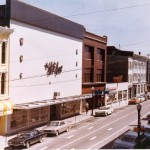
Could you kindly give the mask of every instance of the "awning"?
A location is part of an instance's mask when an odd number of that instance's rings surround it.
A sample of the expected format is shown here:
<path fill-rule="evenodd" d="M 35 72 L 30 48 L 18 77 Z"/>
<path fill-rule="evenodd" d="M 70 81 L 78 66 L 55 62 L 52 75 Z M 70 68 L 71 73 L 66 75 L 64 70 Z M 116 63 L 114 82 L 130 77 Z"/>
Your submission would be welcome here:
<path fill-rule="evenodd" d="M 14 109 L 31 109 L 35 108 L 48 106 L 53 105 L 64 103 L 68 102 L 81 100 L 84 99 L 92 98 L 92 94 L 84 94 L 86 95 L 73 96 L 61 98 L 58 98 L 54 100 L 54 99 L 43 100 L 39 101 L 35 101 L 21 104 L 18 104 L 14 105 Z"/>
<path fill-rule="evenodd" d="M 13 110 L 13 103 L 11 101 L 7 100 L 1 100 L 0 103 L 0 116 L 9 115 L 7 114 L 12 114 Z"/>

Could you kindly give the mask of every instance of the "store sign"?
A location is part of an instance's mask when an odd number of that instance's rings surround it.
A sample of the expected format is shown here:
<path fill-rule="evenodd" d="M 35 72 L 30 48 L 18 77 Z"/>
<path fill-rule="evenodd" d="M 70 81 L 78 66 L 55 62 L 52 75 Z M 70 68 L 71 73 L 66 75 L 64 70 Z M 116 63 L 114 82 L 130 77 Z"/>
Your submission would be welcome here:
<path fill-rule="evenodd" d="M 95 95 L 100 95 L 109 94 L 109 91 L 105 91 L 97 90 L 95 91 Z"/>
<path fill-rule="evenodd" d="M 46 69 L 46 74 L 47 76 L 54 75 L 55 76 L 62 73 L 62 70 L 63 66 L 59 66 L 59 62 L 48 62 L 44 65 L 45 71 Z"/>

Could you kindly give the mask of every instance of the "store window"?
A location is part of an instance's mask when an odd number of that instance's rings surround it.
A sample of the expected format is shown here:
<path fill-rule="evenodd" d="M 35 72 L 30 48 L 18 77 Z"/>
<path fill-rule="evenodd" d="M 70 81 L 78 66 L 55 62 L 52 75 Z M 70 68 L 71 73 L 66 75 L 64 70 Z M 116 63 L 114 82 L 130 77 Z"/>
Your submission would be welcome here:
<path fill-rule="evenodd" d="M 121 101 L 122 99 L 122 91 L 119 91 L 118 94 L 118 100 Z"/>
<path fill-rule="evenodd" d="M 123 99 L 126 100 L 127 100 L 127 90 L 124 90 L 123 93 Z"/>
<path fill-rule="evenodd" d="M 49 107 L 42 107 L 40 108 L 36 108 L 29 110 L 14 109 L 13 112 L 13 114 L 11 116 L 10 127 L 12 130 L 18 128 L 26 127 L 30 125 L 30 126 L 36 124 L 46 122 L 48 122 Z"/>

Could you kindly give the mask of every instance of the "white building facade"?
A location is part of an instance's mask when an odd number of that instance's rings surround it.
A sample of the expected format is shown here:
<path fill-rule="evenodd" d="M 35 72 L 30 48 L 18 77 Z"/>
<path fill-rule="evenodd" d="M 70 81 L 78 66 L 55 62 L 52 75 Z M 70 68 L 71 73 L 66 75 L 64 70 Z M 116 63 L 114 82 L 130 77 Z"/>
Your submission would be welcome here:
<path fill-rule="evenodd" d="M 147 90 L 146 80 L 147 68 L 147 58 L 139 55 L 134 54 L 133 58 L 129 58 L 128 67 L 129 65 L 128 74 L 128 79 L 129 85 L 133 86 L 132 87 L 132 97 L 135 97 L 140 95 L 144 95 Z"/>
<path fill-rule="evenodd" d="M 14 35 L 10 35 L 10 53 L 9 57 L 10 62 L 9 69 L 9 95 L 14 104 L 14 113 L 6 118 L 7 126 L 5 130 L 8 134 L 13 133 L 33 127 L 42 125 L 53 119 L 62 119 L 74 115 L 74 113 L 80 113 L 80 104 L 82 100 L 81 96 L 82 74 L 82 42 L 85 30 L 83 26 L 75 23 L 63 18 L 29 5 L 17 0 L 7 0 L 4 7 L 6 8 L 4 13 L 8 16 L 9 20 L 6 19 L 6 25 L 7 25 L 14 29 Z"/>

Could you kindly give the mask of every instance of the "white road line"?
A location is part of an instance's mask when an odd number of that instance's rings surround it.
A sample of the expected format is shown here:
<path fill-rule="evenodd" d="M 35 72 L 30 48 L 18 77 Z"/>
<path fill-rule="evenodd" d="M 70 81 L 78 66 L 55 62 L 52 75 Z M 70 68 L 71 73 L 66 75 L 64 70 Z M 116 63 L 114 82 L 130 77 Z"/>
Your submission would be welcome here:
<path fill-rule="evenodd" d="M 89 135 L 94 133 L 104 128 L 105 127 L 109 126 L 109 125 L 114 123 L 117 122 L 117 121 L 122 119 L 132 114 L 138 112 L 136 111 L 138 110 L 134 111 L 133 112 L 126 115 L 113 121 L 106 125 L 101 127 L 96 130 L 85 135 L 75 140 L 60 147 L 55 150 L 57 150 L 61 149 L 66 146 L 78 141 L 81 139 L 83 139 L 85 137 L 89 136 Z M 144 106 L 146 107 L 150 106 L 148 105 Z"/>
<path fill-rule="evenodd" d="M 88 129 L 92 129 L 94 127 L 88 127 L 90 128 L 86 128 Z"/>
<path fill-rule="evenodd" d="M 117 121 L 122 119 L 138 111 L 133 111 L 133 112 L 126 115 L 113 121 L 106 125 L 101 127 L 96 130 L 85 135 L 73 141 L 62 146 L 55 150 L 63 149 L 62 148 L 75 142 L 85 137 L 89 136 L 89 135 L 94 133 L 104 128 L 105 127 L 106 127 L 113 123 L 117 122 Z"/>
<path fill-rule="evenodd" d="M 106 130 L 110 130 L 109 131 L 113 129 L 114 128 L 110 128 Z"/>
<path fill-rule="evenodd" d="M 88 140 L 93 140 L 97 137 L 96 136 L 91 138 Z"/>
<path fill-rule="evenodd" d="M 75 135 L 70 135 L 72 136 L 66 137 L 66 138 L 70 139 L 71 138 Z"/>
<path fill-rule="evenodd" d="M 44 150 L 48 148 L 49 147 L 44 147 L 40 149 L 38 150 Z"/>
<path fill-rule="evenodd" d="M 126 126 L 116 132 L 114 133 L 110 136 L 97 143 L 89 148 L 89 149 L 87 150 L 92 149 L 97 145 L 107 140 L 113 136 L 126 128 L 130 127 L 128 126 Z M 134 124 L 132 123 L 137 122 L 137 119 L 135 120 L 129 124 Z"/>

